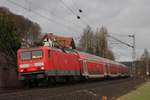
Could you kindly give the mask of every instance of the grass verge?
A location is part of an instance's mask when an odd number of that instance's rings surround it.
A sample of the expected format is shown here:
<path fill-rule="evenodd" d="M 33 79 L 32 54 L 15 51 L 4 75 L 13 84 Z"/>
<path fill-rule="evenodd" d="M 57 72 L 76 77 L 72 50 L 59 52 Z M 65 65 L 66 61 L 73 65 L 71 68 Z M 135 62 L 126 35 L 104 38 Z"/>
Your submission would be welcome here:
<path fill-rule="evenodd" d="M 148 82 L 147 82 L 139 87 L 135 90 L 123 96 L 122 96 L 116 100 L 150 100 L 150 81 Z"/>

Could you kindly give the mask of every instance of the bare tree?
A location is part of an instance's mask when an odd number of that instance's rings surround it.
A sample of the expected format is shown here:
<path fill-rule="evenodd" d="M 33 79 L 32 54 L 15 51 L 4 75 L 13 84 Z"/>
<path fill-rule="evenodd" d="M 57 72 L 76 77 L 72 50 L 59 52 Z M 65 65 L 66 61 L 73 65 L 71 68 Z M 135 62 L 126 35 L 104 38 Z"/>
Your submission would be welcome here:
<path fill-rule="evenodd" d="M 149 76 L 150 68 L 150 62 L 149 64 L 150 60 L 150 56 L 149 53 L 147 49 L 144 49 L 144 51 L 142 55 L 136 65 L 137 65 L 137 74 L 141 76 L 145 76 L 143 77 L 148 76 L 149 78 L 150 74 Z"/>
<path fill-rule="evenodd" d="M 115 60 L 113 59 L 115 59 L 113 53 L 108 47 L 107 39 L 107 35 L 108 33 L 106 28 L 102 26 L 99 31 L 98 29 L 95 36 L 95 53 L 98 57 L 99 56 L 107 58 Z"/>
<path fill-rule="evenodd" d="M 93 48 L 93 38 L 94 40 L 93 36 L 94 38 L 93 32 L 90 26 L 88 26 L 84 29 L 83 34 L 80 39 L 79 48 L 83 51 L 90 53 L 94 53 Z"/>
<path fill-rule="evenodd" d="M 107 58 L 112 59 L 114 60 L 114 56 L 112 51 L 108 48 L 107 38 L 106 38 L 108 33 L 106 28 L 105 27 L 101 27 L 99 30 L 98 28 L 95 34 L 94 33 L 91 28 L 90 26 L 87 26 L 84 30 L 80 40 L 79 43 L 79 48 L 84 51 L 90 53 L 95 54 L 95 55 Z"/>

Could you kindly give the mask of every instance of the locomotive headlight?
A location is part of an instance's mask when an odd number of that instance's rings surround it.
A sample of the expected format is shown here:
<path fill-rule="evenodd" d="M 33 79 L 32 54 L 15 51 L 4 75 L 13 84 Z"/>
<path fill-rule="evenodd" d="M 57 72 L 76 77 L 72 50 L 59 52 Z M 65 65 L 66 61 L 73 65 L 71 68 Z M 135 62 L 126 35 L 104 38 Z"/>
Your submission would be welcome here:
<path fill-rule="evenodd" d="M 23 68 L 22 70 L 21 68 L 20 72 L 24 72 Z"/>
<path fill-rule="evenodd" d="M 20 64 L 20 68 L 28 68 L 29 66 L 29 64 Z"/>
<path fill-rule="evenodd" d="M 34 66 L 43 66 L 45 64 L 42 62 L 37 62 L 39 63 L 34 63 Z"/>
<path fill-rule="evenodd" d="M 41 70 L 44 70 L 44 67 L 41 67 Z"/>

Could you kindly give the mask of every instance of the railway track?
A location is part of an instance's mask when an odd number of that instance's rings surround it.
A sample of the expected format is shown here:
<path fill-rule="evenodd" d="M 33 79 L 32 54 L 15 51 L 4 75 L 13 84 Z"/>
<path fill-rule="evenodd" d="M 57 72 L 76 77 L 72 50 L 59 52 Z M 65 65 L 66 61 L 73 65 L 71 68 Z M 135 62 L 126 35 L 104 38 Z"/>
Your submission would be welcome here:
<path fill-rule="evenodd" d="M 137 87 L 136 86 L 142 83 L 143 81 L 144 80 L 129 78 L 125 79 L 115 80 L 97 81 L 87 82 L 76 84 L 59 85 L 54 87 L 42 88 L 24 89 L 15 90 L 8 93 L 5 92 L 0 94 L 0 100 L 68 100 L 82 100 L 84 99 L 89 100 L 87 99 L 92 100 L 90 99 L 96 100 L 102 96 L 103 95 L 107 95 L 111 97 L 116 97 L 121 93 L 123 93 L 128 92 L 128 91 L 133 89 Z M 116 91 L 116 93 L 114 92 L 112 91 Z M 117 94 L 118 92 L 118 95 Z"/>

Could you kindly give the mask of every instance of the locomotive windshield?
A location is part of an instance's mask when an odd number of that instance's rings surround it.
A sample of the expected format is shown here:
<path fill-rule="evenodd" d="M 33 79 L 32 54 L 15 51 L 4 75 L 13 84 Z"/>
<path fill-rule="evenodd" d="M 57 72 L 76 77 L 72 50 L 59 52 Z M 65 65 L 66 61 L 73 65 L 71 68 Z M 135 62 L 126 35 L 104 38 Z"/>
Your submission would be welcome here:
<path fill-rule="evenodd" d="M 21 52 L 20 57 L 21 55 L 21 60 L 30 60 L 31 58 L 31 52 L 27 51 L 25 52 Z"/>
<path fill-rule="evenodd" d="M 32 59 L 42 58 L 43 56 L 43 51 L 41 50 L 35 50 L 33 51 L 32 52 Z"/>
<path fill-rule="evenodd" d="M 38 59 L 43 57 L 43 51 L 41 50 L 33 50 L 32 52 L 30 51 L 25 51 L 20 53 L 21 59 L 22 60 L 31 60 L 31 58 L 34 59 Z"/>

